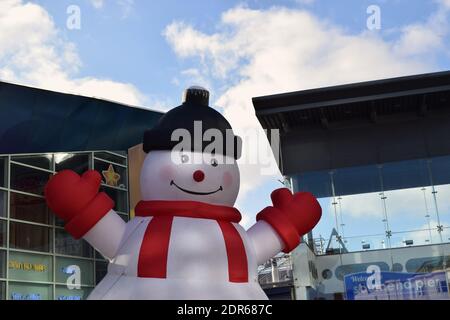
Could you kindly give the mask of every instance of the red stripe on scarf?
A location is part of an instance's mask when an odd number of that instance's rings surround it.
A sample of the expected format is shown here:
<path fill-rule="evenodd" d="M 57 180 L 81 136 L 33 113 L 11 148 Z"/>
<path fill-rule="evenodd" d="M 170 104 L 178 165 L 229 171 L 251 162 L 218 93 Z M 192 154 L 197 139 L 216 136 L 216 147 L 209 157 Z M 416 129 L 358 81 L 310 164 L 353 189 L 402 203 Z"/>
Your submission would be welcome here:
<path fill-rule="evenodd" d="M 166 278 L 167 274 L 167 263 L 168 251 L 173 217 L 167 216 L 158 216 L 152 218 L 147 227 L 140 250 L 138 264 L 138 277 L 161 278 Z"/>
<path fill-rule="evenodd" d="M 229 280 L 231 282 L 248 282 L 248 266 L 246 253 L 245 249 L 244 244 L 239 233 L 233 224 L 229 222 L 221 221 L 217 221 L 220 227 L 224 238 L 227 253 Z"/>

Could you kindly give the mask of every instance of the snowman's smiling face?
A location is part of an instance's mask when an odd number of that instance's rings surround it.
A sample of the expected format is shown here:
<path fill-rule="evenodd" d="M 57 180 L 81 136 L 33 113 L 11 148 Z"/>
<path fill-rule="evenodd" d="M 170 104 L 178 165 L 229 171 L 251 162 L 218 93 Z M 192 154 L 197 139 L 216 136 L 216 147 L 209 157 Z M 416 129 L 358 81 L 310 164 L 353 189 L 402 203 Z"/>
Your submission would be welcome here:
<path fill-rule="evenodd" d="M 141 187 L 142 200 L 185 200 L 198 201 L 220 205 L 233 206 L 239 191 L 240 177 L 238 166 L 233 158 L 203 154 L 196 152 L 186 152 L 174 154 L 170 151 L 151 151 L 145 158 L 141 171 L 140 183 Z"/>
<path fill-rule="evenodd" d="M 208 195 L 213 194 L 220 191 L 223 191 L 223 187 L 221 186 L 216 190 L 215 191 L 205 192 L 201 192 L 188 190 L 183 188 L 179 186 L 173 181 L 173 180 L 169 183 L 174 186 L 180 190 L 186 193 L 192 194 L 195 195 Z"/>

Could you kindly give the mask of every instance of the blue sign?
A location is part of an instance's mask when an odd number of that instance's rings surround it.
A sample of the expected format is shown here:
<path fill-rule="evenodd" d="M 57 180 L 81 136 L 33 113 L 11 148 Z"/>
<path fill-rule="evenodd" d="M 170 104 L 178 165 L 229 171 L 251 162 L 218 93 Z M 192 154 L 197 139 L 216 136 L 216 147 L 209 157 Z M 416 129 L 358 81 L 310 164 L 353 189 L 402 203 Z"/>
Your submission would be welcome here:
<path fill-rule="evenodd" d="M 447 280 L 445 272 L 419 273 L 405 273 L 380 271 L 375 269 L 370 272 L 363 272 L 346 275 L 344 277 L 345 295 L 347 300 L 446 300 L 450 299 Z"/>
<path fill-rule="evenodd" d="M 40 294 L 36 293 L 32 293 L 26 294 L 17 293 L 13 292 L 11 295 L 11 299 L 14 300 L 41 300 L 41 298 Z"/>
<path fill-rule="evenodd" d="M 76 296 L 78 295 L 72 296 L 68 296 L 60 295 L 62 296 L 58 296 L 57 300 L 80 300 L 83 298 L 80 296 Z"/>

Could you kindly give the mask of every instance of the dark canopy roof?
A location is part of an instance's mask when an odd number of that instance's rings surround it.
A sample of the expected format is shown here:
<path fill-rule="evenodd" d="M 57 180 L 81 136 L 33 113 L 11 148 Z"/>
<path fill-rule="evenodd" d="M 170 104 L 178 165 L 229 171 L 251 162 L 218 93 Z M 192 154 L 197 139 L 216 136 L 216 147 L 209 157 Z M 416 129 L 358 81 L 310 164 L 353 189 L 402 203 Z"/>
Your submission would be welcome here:
<path fill-rule="evenodd" d="M 446 155 L 450 154 L 450 71 L 440 72 L 349 84 L 252 98 L 257 117 L 264 129 L 280 129 L 282 161 L 279 168 L 286 175 L 381 163 Z"/>
<path fill-rule="evenodd" d="M 370 120 L 379 115 L 398 112 L 415 111 L 421 107 L 437 107 L 442 106 L 442 98 L 447 98 L 450 90 L 450 71 L 441 72 L 401 77 L 341 85 L 258 97 L 252 98 L 257 117 L 264 128 L 278 128 L 322 124 L 357 118 L 364 118 Z"/>
<path fill-rule="evenodd" d="M 8 83 L 0 82 L 0 154 L 80 151 L 91 150 L 108 150 L 123 151 L 134 145 L 141 143 L 144 131 L 154 125 L 163 113 L 134 107 L 99 99 L 50 91 Z"/>

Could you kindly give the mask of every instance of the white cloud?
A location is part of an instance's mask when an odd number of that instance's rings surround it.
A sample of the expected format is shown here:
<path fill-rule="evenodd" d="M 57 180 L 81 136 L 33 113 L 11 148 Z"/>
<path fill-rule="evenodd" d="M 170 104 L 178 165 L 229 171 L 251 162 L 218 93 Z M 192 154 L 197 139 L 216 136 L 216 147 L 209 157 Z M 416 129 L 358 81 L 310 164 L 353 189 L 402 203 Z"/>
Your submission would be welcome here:
<path fill-rule="evenodd" d="M 102 8 L 104 4 L 104 0 L 90 0 L 91 4 L 95 7 L 94 8 L 98 9 Z"/>
<path fill-rule="evenodd" d="M 134 0 L 115 0 L 115 4 L 120 8 L 121 15 L 121 19 L 125 19 L 129 17 L 132 13 L 134 9 Z M 96 9 L 103 9 L 106 2 L 105 0 L 89 0 L 92 6 Z"/>
<path fill-rule="evenodd" d="M 427 29 L 420 32 L 420 25 L 406 26 L 397 41 L 385 41 L 378 33 L 366 32 L 352 34 L 333 24 L 324 22 L 318 17 L 307 11 L 275 7 L 265 10 L 254 10 L 247 8 L 237 7 L 223 13 L 216 32 L 209 34 L 201 32 L 193 26 L 178 20 L 167 26 L 163 34 L 179 58 L 198 58 L 198 67 L 204 77 L 211 79 L 209 83 L 219 83 L 213 89 L 217 95 L 215 104 L 223 108 L 223 113 L 230 121 L 238 133 L 253 128 L 261 128 L 254 114 L 251 98 L 257 96 L 346 83 L 384 78 L 425 72 L 437 69 L 433 62 L 423 55 L 439 49 L 443 35 L 435 32 L 436 28 L 435 24 L 441 26 L 444 20 L 439 20 L 440 24 L 430 21 L 424 25 Z M 243 193 L 277 177 L 277 173 L 272 176 L 261 176 L 259 168 L 254 166 L 243 170 L 242 179 Z M 415 48 L 408 51 L 406 47 Z"/>
<path fill-rule="evenodd" d="M 134 0 L 115 0 L 115 4 L 119 6 L 121 10 L 122 14 L 122 18 L 127 18 L 132 12 L 134 8 Z M 92 6 L 97 9 L 103 9 L 106 2 L 105 0 L 89 0 Z"/>
<path fill-rule="evenodd" d="M 423 245 L 433 243 L 440 243 L 440 237 L 437 231 L 437 226 L 438 224 L 436 220 L 430 220 L 430 224 L 426 223 L 417 227 L 414 231 L 403 233 L 394 233 L 391 240 L 392 247 L 399 247 L 406 246 L 405 240 L 412 240 L 414 245 Z"/>
<path fill-rule="evenodd" d="M 102 79 L 91 77 L 76 77 L 77 73 L 82 65 L 77 52 L 75 45 L 63 39 L 47 11 L 37 4 L 25 3 L 19 0 L 7 0 L 0 2 L 0 56 L 0 80 L 14 82 L 47 89 L 108 99 L 132 105 L 143 105 L 146 101 L 145 97 L 132 84 L 116 82 L 109 79 Z"/>
<path fill-rule="evenodd" d="M 448 34 L 449 25 L 448 20 L 448 13 L 450 6 L 445 5 L 445 2 L 450 0 L 445 0 L 431 16 L 427 19 L 425 23 L 418 23 L 405 26 L 402 29 L 402 35 L 395 45 L 394 50 L 400 55 L 408 56 L 409 55 L 414 55 L 427 54 L 441 50 L 445 50 L 445 38 Z"/>
<path fill-rule="evenodd" d="M 186 88 L 192 85 L 196 85 L 201 86 L 205 88 L 209 88 L 212 86 L 210 82 L 210 79 L 208 79 L 203 75 L 199 69 L 195 68 L 190 68 L 188 69 L 182 70 L 180 73 L 180 77 L 175 77 L 172 81 L 175 85 L 179 87 Z"/>
<path fill-rule="evenodd" d="M 428 52 L 432 49 L 436 49 L 442 46 L 442 38 L 440 35 L 430 28 L 424 28 L 423 25 L 418 24 L 408 26 L 403 29 L 403 35 L 401 39 L 397 44 L 395 48 L 400 54 L 405 55 L 413 55 Z"/>

